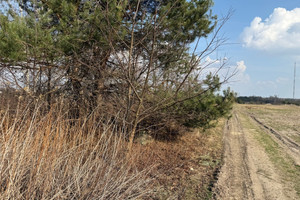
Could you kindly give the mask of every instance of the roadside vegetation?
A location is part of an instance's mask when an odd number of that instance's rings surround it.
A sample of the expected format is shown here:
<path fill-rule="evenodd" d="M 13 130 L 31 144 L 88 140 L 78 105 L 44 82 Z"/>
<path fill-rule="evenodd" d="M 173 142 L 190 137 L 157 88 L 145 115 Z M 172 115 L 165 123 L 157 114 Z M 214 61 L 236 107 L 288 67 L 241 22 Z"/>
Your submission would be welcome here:
<path fill-rule="evenodd" d="M 2 92 L 25 99 L 26 103 L 45 102 L 44 112 L 49 112 L 54 104 L 61 100 L 68 99 L 64 103 L 70 119 L 76 120 L 83 116 L 91 114 L 95 109 L 99 109 L 105 116 L 105 124 L 112 118 L 116 124 L 125 126 L 125 136 L 128 140 L 128 148 L 130 152 L 135 136 L 142 132 L 153 133 L 161 132 L 176 134 L 173 125 L 193 127 L 210 127 L 213 122 L 219 118 L 228 114 L 235 97 L 234 93 L 229 89 L 224 91 L 224 95 L 220 95 L 220 88 L 236 73 L 228 71 L 225 76 L 219 77 L 218 73 L 224 68 L 226 59 L 219 59 L 219 65 L 212 70 L 206 69 L 216 61 L 206 62 L 206 58 L 225 42 L 224 38 L 218 36 L 221 28 L 231 15 L 219 19 L 211 13 L 212 0 L 198 0 L 188 1 L 184 0 L 164 1 L 149 0 L 119 1 L 69 1 L 9 0 L 1 2 L 3 9 L 0 16 L 0 64 L 2 84 Z"/>
<path fill-rule="evenodd" d="M 146 176 L 151 169 L 147 167 L 140 171 L 136 171 L 132 165 L 128 164 L 131 161 L 124 158 L 124 152 L 125 144 L 121 133 L 113 123 L 106 125 L 103 129 L 99 129 L 99 124 L 94 117 L 83 118 L 78 122 L 71 125 L 69 121 L 65 120 L 64 113 L 56 109 L 45 115 L 40 114 L 40 107 L 35 107 L 32 111 L 28 107 L 23 110 L 19 108 L 13 115 L 9 110 L 1 110 L 0 133 L 1 133 L 0 142 L 0 198 L 3 199 L 138 199 L 148 193 L 151 189 L 149 182 L 151 179 Z"/>
<path fill-rule="evenodd" d="M 171 140 L 156 140 L 149 138 L 138 137 L 132 148 L 133 153 L 128 158 L 127 153 L 128 140 L 124 137 L 123 128 L 116 125 L 113 121 L 108 125 L 101 122 L 102 116 L 97 111 L 92 115 L 79 119 L 75 122 L 66 118 L 67 113 L 57 105 L 47 115 L 41 115 L 42 105 L 33 108 L 29 106 L 12 110 L 1 110 L 0 133 L 0 172 L 1 182 L 0 199 L 7 199 L 182 199 L 211 199 L 213 185 L 221 165 L 222 151 L 222 133 L 224 121 L 220 121 L 216 127 L 202 132 L 197 129 L 193 132 L 188 132 Z"/>
<path fill-rule="evenodd" d="M 227 59 L 218 58 L 218 62 L 206 58 L 215 52 L 226 40 L 218 35 L 231 13 L 221 19 L 211 13 L 213 0 L 181 0 L 163 1 L 151 0 L 113 1 L 51 0 L 47 1 L 33 0 L 1 0 L 0 21 L 0 187 L 0 199 L 155 199 L 178 198 L 199 199 L 210 198 L 214 176 L 221 162 L 221 118 L 229 117 L 236 95 L 229 88 L 222 93 L 221 88 L 236 73 L 225 69 Z M 226 71 L 225 76 L 218 76 L 221 70 Z M 200 130 L 196 135 L 193 130 Z"/>

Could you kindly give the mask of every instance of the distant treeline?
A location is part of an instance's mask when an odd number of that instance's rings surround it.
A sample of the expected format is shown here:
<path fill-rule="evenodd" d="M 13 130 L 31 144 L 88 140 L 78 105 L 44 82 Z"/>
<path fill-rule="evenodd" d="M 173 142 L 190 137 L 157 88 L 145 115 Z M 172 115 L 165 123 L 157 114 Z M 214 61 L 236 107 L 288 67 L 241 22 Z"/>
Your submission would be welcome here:
<path fill-rule="evenodd" d="M 239 96 L 241 97 L 237 97 L 237 102 L 241 104 L 275 104 L 273 105 L 289 104 L 300 105 L 300 99 L 281 98 L 280 98 L 276 96 L 267 97 L 253 96 Z"/>

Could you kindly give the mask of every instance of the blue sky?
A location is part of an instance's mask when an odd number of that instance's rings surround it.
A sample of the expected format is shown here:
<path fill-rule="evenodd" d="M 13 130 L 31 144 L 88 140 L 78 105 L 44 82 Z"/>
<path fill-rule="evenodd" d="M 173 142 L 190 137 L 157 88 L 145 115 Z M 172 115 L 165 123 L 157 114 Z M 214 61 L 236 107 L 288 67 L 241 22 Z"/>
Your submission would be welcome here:
<path fill-rule="evenodd" d="M 272 96 L 276 95 L 283 98 L 293 98 L 293 80 L 294 64 L 296 61 L 298 66 L 297 71 L 295 98 L 300 98 L 300 0 L 215 0 L 215 5 L 212 9 L 214 14 L 216 14 L 220 17 L 227 14 L 230 9 L 234 10 L 233 14 L 222 30 L 222 34 L 227 38 L 227 45 L 222 46 L 217 52 L 218 56 L 224 55 L 229 58 L 228 65 L 233 67 L 237 66 L 239 73 L 228 85 L 241 96 L 245 95 L 268 96 Z M 213 54 L 210 59 L 215 59 Z"/>

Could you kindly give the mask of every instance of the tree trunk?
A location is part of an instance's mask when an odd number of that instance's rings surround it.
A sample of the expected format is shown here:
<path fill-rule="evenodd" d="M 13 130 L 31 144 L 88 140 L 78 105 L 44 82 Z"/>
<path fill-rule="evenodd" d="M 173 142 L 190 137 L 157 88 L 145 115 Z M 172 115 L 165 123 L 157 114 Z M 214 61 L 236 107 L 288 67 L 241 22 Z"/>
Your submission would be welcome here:
<path fill-rule="evenodd" d="M 139 122 L 140 118 L 140 111 L 143 105 L 143 101 L 141 100 L 140 100 L 136 113 L 133 124 L 133 127 L 130 133 L 129 138 L 128 147 L 127 158 L 129 158 L 132 152 L 132 148 L 134 139 L 135 137 L 137 126 Z"/>
<path fill-rule="evenodd" d="M 48 111 L 50 111 L 51 107 L 51 81 L 52 77 L 51 68 L 48 69 L 48 74 L 47 89 L 47 101 Z"/>

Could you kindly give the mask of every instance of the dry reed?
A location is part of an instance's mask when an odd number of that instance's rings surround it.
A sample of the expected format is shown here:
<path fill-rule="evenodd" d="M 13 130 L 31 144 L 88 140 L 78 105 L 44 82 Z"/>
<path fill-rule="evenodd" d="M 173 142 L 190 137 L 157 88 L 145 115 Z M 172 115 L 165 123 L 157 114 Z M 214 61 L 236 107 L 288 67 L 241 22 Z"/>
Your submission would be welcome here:
<path fill-rule="evenodd" d="M 18 109 L 12 114 L 8 111 L 2 111 L 0 114 L 0 199 L 96 199 L 139 199 L 149 193 L 151 188 L 149 186 L 151 180 L 146 178 L 149 169 L 141 171 L 135 169 L 133 165 L 125 159 L 125 147 L 126 143 L 120 131 L 113 121 L 105 123 L 100 118 L 88 117 L 82 119 L 74 123 L 70 123 L 65 114 L 60 110 L 56 108 L 47 114 L 40 114 L 40 107 L 36 106 L 36 108 Z"/>

